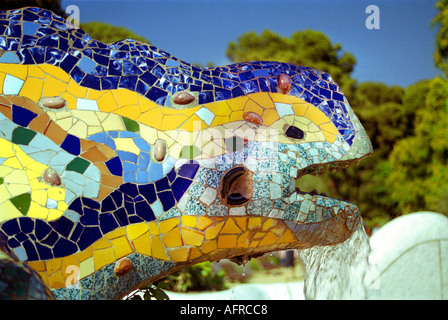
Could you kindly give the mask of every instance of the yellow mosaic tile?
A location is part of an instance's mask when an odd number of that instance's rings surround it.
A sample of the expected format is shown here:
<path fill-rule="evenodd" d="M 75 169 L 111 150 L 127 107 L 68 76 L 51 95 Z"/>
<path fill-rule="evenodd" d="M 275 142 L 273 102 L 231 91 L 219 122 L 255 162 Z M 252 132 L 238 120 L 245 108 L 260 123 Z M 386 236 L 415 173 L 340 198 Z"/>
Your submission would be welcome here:
<path fill-rule="evenodd" d="M 95 250 L 103 249 L 111 247 L 111 242 L 105 237 L 102 238 L 96 241 L 92 244 L 92 248 L 95 252 Z"/>
<path fill-rule="evenodd" d="M 173 128 L 177 128 L 180 130 L 185 130 L 191 132 L 201 130 L 208 128 L 207 124 L 200 118 L 196 115 L 193 115 L 189 117 L 182 116 L 178 119 L 179 123 L 180 124 L 176 127 L 174 126 L 178 123 L 174 122 L 173 121 L 172 127 L 170 126 L 168 130 L 175 129 Z M 166 122 L 171 123 L 171 117 L 169 118 L 165 117 L 164 120 Z M 162 127 L 165 128 L 165 124 L 162 124 Z"/>
<path fill-rule="evenodd" d="M 58 271 L 48 277 L 48 284 L 50 288 L 61 288 L 65 286 L 65 280 L 61 270 L 58 270 Z"/>
<path fill-rule="evenodd" d="M 191 247 L 189 253 L 188 259 L 191 260 L 193 260 L 202 256 L 201 250 L 200 252 L 196 247 Z"/>
<path fill-rule="evenodd" d="M 118 237 L 125 236 L 126 234 L 126 229 L 124 228 L 118 228 L 106 234 L 106 237 L 109 239 L 113 239 Z"/>
<path fill-rule="evenodd" d="M 4 221 L 15 218 L 23 216 L 23 215 L 10 201 L 6 201 L 6 202 L 0 204 L 0 212 L 2 212 L 2 218 L 1 216 L 2 221 Z"/>
<path fill-rule="evenodd" d="M 234 219 L 229 218 L 225 223 L 220 233 L 229 234 L 237 234 L 241 233 L 241 229 L 239 228 L 238 227 L 233 220 Z"/>
<path fill-rule="evenodd" d="M 261 217 L 249 217 L 248 222 L 248 229 L 251 230 L 255 230 L 260 229 L 262 224 L 261 221 Z"/>
<path fill-rule="evenodd" d="M 48 218 L 50 211 L 49 209 L 45 207 L 46 203 L 42 205 L 37 204 L 32 198 L 32 200 L 30 204 L 29 214 L 27 216 L 34 218 L 40 218 L 38 219 L 48 220 Z"/>
<path fill-rule="evenodd" d="M 170 256 L 173 261 L 176 262 L 183 262 L 187 261 L 188 257 L 188 247 L 181 247 L 183 248 L 174 249 L 169 251 Z"/>
<path fill-rule="evenodd" d="M 138 94 L 135 92 L 126 89 L 118 88 L 120 89 L 112 90 L 113 95 L 116 100 L 118 105 L 122 107 L 127 106 L 134 105 L 138 105 Z"/>
<path fill-rule="evenodd" d="M 46 75 L 45 71 L 44 71 L 38 66 L 28 66 L 28 78 L 35 78 L 44 79 Z M 43 64 L 42 66 L 44 66 Z"/>
<path fill-rule="evenodd" d="M 331 143 L 334 143 L 336 141 L 337 137 L 337 136 L 324 130 L 323 129 L 322 133 L 324 137 L 325 140 Z"/>
<path fill-rule="evenodd" d="M 200 216 L 197 223 L 197 229 L 201 230 L 202 231 L 206 229 L 213 224 L 213 220 L 209 218 L 202 216 Z"/>
<path fill-rule="evenodd" d="M 28 72 L 32 73 L 30 71 L 30 70 L 35 68 L 39 68 L 45 73 L 52 76 L 57 79 L 59 79 L 64 82 L 67 83 L 69 82 L 71 78 L 65 71 L 60 68 L 59 67 L 48 64 L 43 64 L 38 66 L 32 65 L 28 66 Z"/>
<path fill-rule="evenodd" d="M 3 94 L 3 91 L 4 81 L 6 77 L 6 73 L 1 73 L 0 71 L 0 93 Z"/>
<path fill-rule="evenodd" d="M 135 120 L 137 121 L 146 124 L 151 124 L 152 127 L 158 130 L 162 130 L 162 125 L 163 115 L 164 115 L 160 109 L 161 108 L 154 108 L 143 113 Z"/>
<path fill-rule="evenodd" d="M 89 258 L 80 262 L 79 271 L 79 278 L 82 279 L 94 273 L 95 271 L 94 258 L 92 257 L 90 258 Z"/>
<path fill-rule="evenodd" d="M 31 261 L 26 263 L 35 270 L 39 272 L 46 271 L 46 265 L 45 261 Z"/>
<path fill-rule="evenodd" d="M 157 259 L 169 261 L 170 259 L 167 255 L 166 251 L 159 237 L 155 236 L 151 236 L 151 241 L 152 257 L 156 258 Z"/>
<path fill-rule="evenodd" d="M 274 103 L 283 103 L 290 104 L 299 103 L 303 101 L 304 100 L 299 99 L 299 98 L 288 95 L 283 94 L 279 93 L 270 93 L 270 97 L 271 97 Z"/>
<path fill-rule="evenodd" d="M 246 103 L 243 110 L 244 110 L 244 113 L 252 112 L 260 116 L 263 114 L 264 109 L 258 104 L 254 101 L 250 99 L 246 102 Z"/>
<path fill-rule="evenodd" d="M 133 252 L 131 245 L 130 245 L 127 237 L 126 236 L 122 236 L 122 237 L 111 239 L 111 244 L 114 250 L 115 256 L 117 259 L 125 256 Z"/>
<path fill-rule="evenodd" d="M 234 111 L 230 116 L 229 120 L 231 121 L 229 122 L 240 121 L 244 119 L 243 116 L 245 112 L 243 111 Z"/>
<path fill-rule="evenodd" d="M 201 251 L 203 254 L 207 254 L 216 250 L 217 250 L 217 240 L 212 240 L 204 243 L 201 248 Z"/>
<path fill-rule="evenodd" d="M 183 242 L 187 245 L 200 246 L 202 243 L 204 239 L 204 234 L 201 233 L 201 232 L 184 228 L 182 228 L 182 236 Z"/>
<path fill-rule="evenodd" d="M 77 253 L 76 254 L 77 259 L 82 262 L 83 261 L 87 259 L 92 257 L 93 255 L 93 251 L 92 246 L 89 246 L 88 248 L 84 250 Z"/>
<path fill-rule="evenodd" d="M 227 248 L 233 248 L 237 247 L 237 243 L 238 237 L 237 235 L 222 235 L 218 237 L 218 248 L 222 249 Z"/>
<path fill-rule="evenodd" d="M 170 116 L 165 115 L 162 117 L 161 130 L 173 130 L 179 128 L 181 124 L 182 124 L 188 120 L 188 116 L 184 115 L 176 115 L 172 114 L 174 115 L 168 115 Z"/>
<path fill-rule="evenodd" d="M 48 275 L 51 275 L 60 270 L 62 263 L 62 259 L 60 258 L 57 258 L 47 261 L 46 266 L 46 270 Z"/>
<path fill-rule="evenodd" d="M 160 107 L 157 104 L 152 101 L 151 101 L 146 98 L 139 95 L 138 94 L 137 101 L 138 99 L 138 104 L 140 108 L 141 113 L 145 113 L 144 112 Z"/>
<path fill-rule="evenodd" d="M 110 91 L 106 91 L 103 95 L 96 100 L 98 106 L 100 111 L 107 113 L 111 113 L 118 109 L 119 107 L 116 101 L 112 92 Z"/>
<path fill-rule="evenodd" d="M 144 222 L 142 223 L 133 224 L 126 226 L 126 233 L 129 240 L 133 240 L 139 237 L 143 234 L 149 230 L 149 224 Z"/>
<path fill-rule="evenodd" d="M 258 244 L 261 246 L 268 246 L 272 245 L 276 242 L 278 238 L 277 237 L 274 233 L 270 232 L 266 234 L 264 234 L 262 241 Z"/>
<path fill-rule="evenodd" d="M 275 110 L 277 109 L 265 109 L 263 112 L 262 119 L 263 117 L 263 123 L 265 126 L 269 126 L 275 122 L 279 120 L 279 116 L 277 111 Z"/>
<path fill-rule="evenodd" d="M 210 103 L 207 107 L 209 110 L 213 112 L 215 116 L 220 116 L 227 117 L 231 114 L 232 110 L 228 104 L 227 101 L 217 101 L 219 102 Z"/>
<path fill-rule="evenodd" d="M 238 237 L 237 246 L 237 248 L 248 248 L 250 243 L 249 236 L 249 231 L 247 231 Z"/>
<path fill-rule="evenodd" d="M 306 113 L 308 108 L 310 105 L 307 103 L 296 103 L 292 105 L 294 112 L 297 116 L 305 116 Z"/>
<path fill-rule="evenodd" d="M 217 236 L 224 224 L 224 222 L 221 222 L 213 226 L 208 227 L 205 232 L 205 236 L 207 240 L 213 239 Z"/>
<path fill-rule="evenodd" d="M 114 113 L 131 119 L 136 119 L 140 116 L 141 112 L 139 106 L 137 105 L 128 105 L 130 106 L 125 106 L 118 109 L 114 111 Z"/>
<path fill-rule="evenodd" d="M 308 108 L 305 115 L 308 119 L 312 120 L 318 126 L 324 123 L 326 123 L 330 121 L 330 119 L 321 111 L 316 108 Z"/>
<path fill-rule="evenodd" d="M 260 106 L 266 109 L 274 108 L 275 110 L 275 105 L 271 97 L 271 93 L 263 92 L 259 92 L 251 95 L 250 98 L 252 100 Z"/>
<path fill-rule="evenodd" d="M 180 223 L 178 218 L 172 218 L 170 219 L 164 220 L 159 223 L 158 227 L 159 231 L 163 234 L 165 234 L 171 230 Z"/>
<path fill-rule="evenodd" d="M 246 96 L 236 98 L 227 100 L 227 102 L 232 111 L 241 111 L 243 110 L 245 105 L 249 98 Z"/>
<path fill-rule="evenodd" d="M 183 226 L 193 228 L 195 227 L 197 222 L 197 218 L 196 216 L 186 215 L 185 217 L 185 215 L 181 217 L 182 223 Z"/>
<path fill-rule="evenodd" d="M 105 94 L 105 92 L 104 91 L 100 91 L 92 89 L 89 89 L 87 90 L 86 99 L 93 100 L 97 101 L 101 96 Z"/>
<path fill-rule="evenodd" d="M 0 66 L 0 72 L 6 73 L 18 78 L 22 80 L 26 80 L 27 79 L 28 71 L 28 66 L 20 64 L 9 64 L 1 63 Z"/>
<path fill-rule="evenodd" d="M 230 117 L 228 116 L 215 116 L 211 124 L 212 127 L 214 127 L 222 125 L 228 123 L 230 121 Z"/>
<path fill-rule="evenodd" d="M 149 222 L 149 227 L 150 235 L 159 235 L 159 229 L 157 224 L 153 222 Z"/>
<path fill-rule="evenodd" d="M 114 254 L 114 249 L 111 247 L 108 248 L 95 250 L 93 252 L 94 260 L 94 264 L 95 270 L 98 270 L 103 267 L 115 261 L 116 259 L 115 255 Z"/>
<path fill-rule="evenodd" d="M 162 239 L 163 242 L 166 247 L 179 247 L 183 245 L 183 242 L 182 237 L 180 233 L 180 231 L 178 227 L 175 227 L 163 236 Z"/>
<path fill-rule="evenodd" d="M 281 237 L 277 242 L 280 243 L 289 243 L 297 241 L 297 237 L 289 230 L 291 229 L 286 229 L 282 236 Z"/>
<path fill-rule="evenodd" d="M 62 259 L 61 268 L 62 273 L 65 279 L 71 275 L 73 269 L 79 269 L 79 262 L 75 256 L 73 255 L 74 256 L 69 256 L 65 257 Z"/>
<path fill-rule="evenodd" d="M 42 96 L 45 97 L 55 97 L 59 96 L 66 91 L 67 87 L 67 83 L 64 82 L 58 79 L 51 76 L 47 75 L 45 79 L 44 84 L 42 91 Z"/>
<path fill-rule="evenodd" d="M 150 256 L 152 256 L 152 254 L 150 242 L 150 237 L 149 232 L 147 232 L 132 240 L 132 244 L 135 250 L 135 252 L 145 255 Z"/>
<path fill-rule="evenodd" d="M 34 101 L 37 102 L 40 100 L 42 94 L 41 92 L 43 91 L 44 81 L 41 79 L 29 78 L 24 84 L 21 89 L 19 93 L 21 96 L 25 96 Z"/>

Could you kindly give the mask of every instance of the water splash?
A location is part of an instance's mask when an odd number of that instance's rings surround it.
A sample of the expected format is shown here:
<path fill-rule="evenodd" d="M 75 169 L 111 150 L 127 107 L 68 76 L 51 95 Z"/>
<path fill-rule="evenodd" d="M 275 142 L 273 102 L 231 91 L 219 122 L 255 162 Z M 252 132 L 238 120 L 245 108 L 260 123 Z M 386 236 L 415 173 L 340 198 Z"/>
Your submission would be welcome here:
<path fill-rule="evenodd" d="M 343 299 L 362 300 L 367 299 L 367 290 L 364 281 L 365 276 L 368 266 L 368 259 L 370 251 L 369 239 L 365 233 L 364 228 L 360 227 L 344 242 L 339 244 L 328 246 L 318 246 L 299 251 L 301 258 L 305 264 L 306 268 L 306 274 L 304 286 L 304 294 L 306 299 L 315 300 L 328 300 Z"/>

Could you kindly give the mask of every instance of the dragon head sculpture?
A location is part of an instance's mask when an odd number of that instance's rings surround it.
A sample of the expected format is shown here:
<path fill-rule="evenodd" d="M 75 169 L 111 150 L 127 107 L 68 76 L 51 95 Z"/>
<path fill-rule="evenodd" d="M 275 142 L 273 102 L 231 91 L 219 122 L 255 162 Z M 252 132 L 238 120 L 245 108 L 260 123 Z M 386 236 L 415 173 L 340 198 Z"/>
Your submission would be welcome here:
<path fill-rule="evenodd" d="M 305 193 L 296 188 L 296 181 L 304 175 L 347 166 L 372 153 L 371 144 L 363 128 L 340 89 L 327 73 L 310 68 L 270 61 L 249 62 L 211 68 L 199 68 L 150 45 L 131 40 L 107 44 L 95 40 L 80 29 L 73 29 L 60 17 L 47 10 L 31 7 L 0 12 L 0 249 L 7 256 L 0 263 L 9 264 L 14 260 L 33 269 L 56 299 L 109 299 L 120 298 L 139 286 L 195 263 L 226 258 L 239 262 L 269 252 L 287 249 L 300 249 L 344 242 L 362 222 L 358 208 L 354 204 L 315 193 Z M 2 295 L 16 296 L 12 285 Z M 20 280 L 6 280 L 1 274 L 0 285 Z M 49 294 L 42 289 L 41 297 Z"/>

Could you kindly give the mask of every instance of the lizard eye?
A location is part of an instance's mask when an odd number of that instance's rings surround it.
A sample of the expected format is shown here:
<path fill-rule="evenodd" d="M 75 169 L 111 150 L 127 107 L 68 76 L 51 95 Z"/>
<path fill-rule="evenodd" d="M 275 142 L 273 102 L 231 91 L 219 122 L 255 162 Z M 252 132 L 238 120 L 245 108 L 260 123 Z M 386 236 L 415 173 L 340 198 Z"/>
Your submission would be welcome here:
<path fill-rule="evenodd" d="M 297 139 L 303 139 L 305 134 L 302 130 L 294 126 L 289 126 L 285 133 L 286 136 L 290 138 Z"/>

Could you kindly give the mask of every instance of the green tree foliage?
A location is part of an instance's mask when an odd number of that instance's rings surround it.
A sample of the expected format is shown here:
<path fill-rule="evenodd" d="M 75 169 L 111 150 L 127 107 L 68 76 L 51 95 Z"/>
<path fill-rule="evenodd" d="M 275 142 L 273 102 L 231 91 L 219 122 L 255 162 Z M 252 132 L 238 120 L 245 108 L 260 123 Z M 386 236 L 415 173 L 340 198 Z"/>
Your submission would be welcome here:
<path fill-rule="evenodd" d="M 404 213 L 408 213 L 421 210 L 427 210 L 439 212 L 448 215 L 448 98 L 448 79 L 436 78 L 430 82 L 425 104 L 415 112 L 415 134 L 396 143 L 390 157 L 392 171 L 387 180 L 387 185 L 391 192 L 392 199 L 397 202 L 399 209 Z"/>
<path fill-rule="evenodd" d="M 409 135 L 396 143 L 389 156 L 391 172 L 386 181 L 386 185 L 390 192 L 391 201 L 396 203 L 397 210 L 406 213 L 424 210 L 436 211 L 448 215 L 448 81 L 446 77 L 448 73 L 448 0 L 439 0 L 435 6 L 438 12 L 433 21 L 433 26 L 438 28 L 436 38 L 436 49 L 434 55 L 434 62 L 445 75 L 407 88 L 409 94 L 404 97 L 403 111 L 407 118 L 408 124 L 413 123 L 408 128 Z"/>
<path fill-rule="evenodd" d="M 312 30 L 298 31 L 292 34 L 291 37 L 283 37 L 274 32 L 269 30 L 264 30 L 260 36 L 254 32 L 249 32 L 244 34 L 238 38 L 237 42 L 230 42 L 225 55 L 234 62 L 262 60 L 270 60 L 289 63 L 311 67 L 330 73 L 337 83 L 340 85 L 344 92 L 350 92 L 355 82 L 350 76 L 356 63 L 354 55 L 348 52 L 342 52 L 342 48 L 340 44 L 333 44 L 327 36 L 321 32 Z"/>
<path fill-rule="evenodd" d="M 211 262 L 206 261 L 186 268 L 169 275 L 155 283 L 156 287 L 176 292 L 197 291 L 219 291 L 227 288 L 225 281 L 226 272 L 222 268 L 218 271 L 215 270 Z"/>
<path fill-rule="evenodd" d="M 363 160 L 359 164 L 337 172 L 325 174 L 322 178 L 328 185 L 327 193 L 331 196 L 352 201 L 359 206 L 362 214 L 369 225 L 381 224 L 389 220 L 389 216 L 398 214 L 394 211 L 394 205 L 389 198 L 389 193 L 384 183 L 385 179 L 390 173 L 391 168 L 387 158 L 395 143 L 398 139 L 402 138 L 406 131 L 402 104 L 407 92 L 398 86 L 390 87 L 382 83 L 366 82 L 356 86 L 352 94 L 353 98 L 351 102 L 352 107 L 367 131 L 375 151 L 373 155 Z"/>
<path fill-rule="evenodd" d="M 433 21 L 433 26 L 437 27 L 438 31 L 436 37 L 436 49 L 434 55 L 434 60 L 436 65 L 443 71 L 448 75 L 448 0 L 439 0 L 435 6 L 438 11 L 436 16 Z"/>
<path fill-rule="evenodd" d="M 123 27 L 114 26 L 100 22 L 90 22 L 85 24 L 81 24 L 80 28 L 90 35 L 92 38 L 102 42 L 108 43 L 112 43 L 118 41 L 126 39 L 132 39 L 149 44 L 150 42 L 145 38 L 136 34 L 133 32 Z"/>

